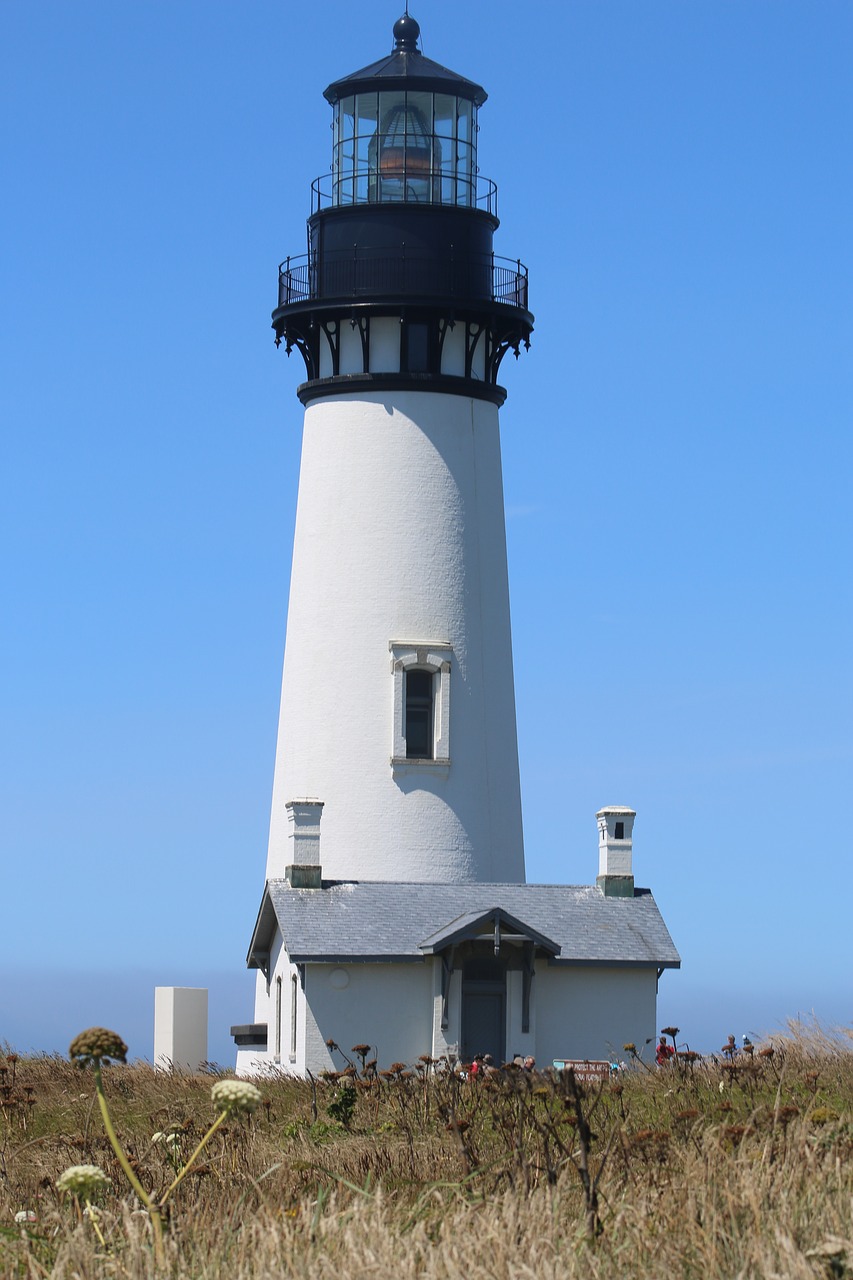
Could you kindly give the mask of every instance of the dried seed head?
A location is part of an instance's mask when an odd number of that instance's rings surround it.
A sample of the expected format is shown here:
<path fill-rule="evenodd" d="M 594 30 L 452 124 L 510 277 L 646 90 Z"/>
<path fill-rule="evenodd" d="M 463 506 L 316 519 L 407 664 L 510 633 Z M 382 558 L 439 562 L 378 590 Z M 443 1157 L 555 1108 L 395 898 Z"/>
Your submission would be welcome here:
<path fill-rule="evenodd" d="M 262 1096 L 259 1090 L 248 1081 L 230 1079 L 219 1081 L 212 1086 L 211 1097 L 217 1110 L 229 1116 L 252 1114 L 261 1102 Z"/>
<path fill-rule="evenodd" d="M 77 1061 L 78 1065 L 84 1066 L 93 1061 L 107 1061 L 112 1058 L 121 1063 L 126 1063 L 127 1046 L 117 1033 L 101 1027 L 92 1027 L 79 1034 L 71 1043 L 68 1053 L 71 1059 Z"/>

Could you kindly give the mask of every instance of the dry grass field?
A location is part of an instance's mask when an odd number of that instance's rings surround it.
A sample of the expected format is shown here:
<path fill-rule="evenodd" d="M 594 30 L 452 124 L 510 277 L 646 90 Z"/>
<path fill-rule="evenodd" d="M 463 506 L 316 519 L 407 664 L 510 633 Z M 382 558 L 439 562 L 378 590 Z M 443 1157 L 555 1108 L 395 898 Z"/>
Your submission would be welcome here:
<path fill-rule="evenodd" d="M 56 1057 L 0 1056 L 0 1276 L 86 1280 L 97 1277 L 363 1278 L 420 1276 L 442 1280 L 693 1277 L 697 1279 L 853 1277 L 853 1040 L 849 1031 L 778 1036 L 750 1054 L 701 1061 L 683 1055 L 670 1067 L 650 1070 L 633 1057 L 630 1068 L 602 1085 L 580 1085 L 570 1076 L 509 1071 L 472 1083 L 426 1061 L 378 1074 L 356 1054 L 338 1055 L 343 1074 L 313 1084 L 274 1077 L 261 1083 L 262 1102 L 251 1116 L 227 1118 L 165 1202 L 162 1251 L 157 1259 L 151 1219 L 134 1194 L 105 1133 L 91 1071 Z M 210 1089 L 223 1076 L 156 1073 L 144 1064 L 103 1069 L 104 1088 L 115 1129 L 141 1187 L 156 1206 L 216 1117 Z M 59 1189 L 62 1172 L 75 1165 L 98 1165 L 111 1182 L 86 1196 Z"/>

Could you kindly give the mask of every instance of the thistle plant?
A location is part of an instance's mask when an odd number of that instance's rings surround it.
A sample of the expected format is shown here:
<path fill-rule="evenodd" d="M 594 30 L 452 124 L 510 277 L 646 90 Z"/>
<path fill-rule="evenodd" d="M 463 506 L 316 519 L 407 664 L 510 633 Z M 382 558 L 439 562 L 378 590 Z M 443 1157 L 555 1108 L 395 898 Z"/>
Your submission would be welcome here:
<path fill-rule="evenodd" d="M 115 1131 L 110 1114 L 104 1089 L 101 1066 L 111 1060 L 126 1063 L 127 1046 L 116 1033 L 96 1026 L 81 1033 L 70 1043 L 69 1056 L 82 1068 L 92 1066 L 99 1106 L 107 1137 L 132 1188 L 148 1213 L 152 1225 L 157 1266 L 164 1264 L 163 1230 L 164 1226 L 162 1213 L 169 1198 L 187 1174 L 215 1133 L 227 1119 L 250 1116 L 261 1102 L 261 1092 L 249 1082 L 233 1079 L 217 1081 L 212 1087 L 211 1098 L 217 1113 L 217 1117 L 163 1194 L 156 1201 L 143 1187 Z M 110 1181 L 105 1173 L 94 1166 L 74 1166 L 61 1175 L 56 1187 L 79 1196 L 86 1194 L 85 1188 L 101 1188 Z M 165 1141 L 171 1155 L 176 1156 L 175 1143 L 167 1141 L 170 1135 L 154 1135 Z M 94 1210 L 91 1215 L 94 1228 L 102 1240 Z"/>
<path fill-rule="evenodd" d="M 124 1172 L 134 1191 L 150 1213 L 158 1249 L 162 1246 L 162 1224 L 151 1200 L 138 1179 L 117 1137 L 109 1111 L 103 1084 L 102 1063 L 109 1064 L 110 1060 L 126 1064 L 127 1046 L 116 1033 L 102 1027 L 94 1027 L 82 1032 L 70 1043 L 69 1056 L 82 1070 L 91 1065 L 94 1074 L 97 1097 L 106 1134 Z"/>

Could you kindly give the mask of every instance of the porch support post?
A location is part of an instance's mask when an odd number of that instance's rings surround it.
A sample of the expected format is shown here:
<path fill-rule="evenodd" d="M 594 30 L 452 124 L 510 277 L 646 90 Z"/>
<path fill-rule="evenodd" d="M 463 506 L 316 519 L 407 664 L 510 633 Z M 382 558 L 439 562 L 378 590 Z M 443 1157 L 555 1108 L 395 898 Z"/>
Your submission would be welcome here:
<path fill-rule="evenodd" d="M 441 988 L 442 1008 L 440 1025 L 442 1030 L 446 1030 L 449 1024 L 448 1019 L 448 1005 L 450 985 L 452 976 L 455 947 L 451 947 L 448 952 L 441 955 Z"/>
<path fill-rule="evenodd" d="M 534 973 L 534 946 L 528 942 L 523 949 L 522 990 L 522 1033 L 527 1034 L 530 1029 L 530 1000 L 532 984 Z"/>

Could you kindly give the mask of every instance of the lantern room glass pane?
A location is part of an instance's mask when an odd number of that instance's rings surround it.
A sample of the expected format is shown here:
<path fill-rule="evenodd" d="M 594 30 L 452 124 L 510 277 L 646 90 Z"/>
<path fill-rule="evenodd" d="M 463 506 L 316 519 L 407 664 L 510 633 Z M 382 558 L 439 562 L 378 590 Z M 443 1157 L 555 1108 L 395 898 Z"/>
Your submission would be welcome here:
<path fill-rule="evenodd" d="M 475 172 L 473 158 L 473 150 L 471 146 L 460 142 L 457 146 L 457 158 L 456 162 L 457 178 L 457 192 L 456 203 L 467 205 L 475 204 Z"/>
<path fill-rule="evenodd" d="M 357 141 L 357 149 L 358 171 L 366 170 L 369 165 L 370 147 L 373 139 L 372 135 L 359 134 Z"/>
<path fill-rule="evenodd" d="M 354 171 L 354 138 L 355 130 L 354 97 L 350 96 L 341 100 L 335 107 L 334 126 L 334 134 L 335 142 L 333 158 L 333 199 L 335 204 L 347 204 L 353 202 L 354 197 L 352 176 Z"/>
<path fill-rule="evenodd" d="M 333 203 L 398 202 L 435 203 L 469 206 L 476 205 L 476 110 L 471 102 L 453 95 L 401 89 L 359 94 L 342 99 L 335 105 L 333 159 Z"/>
<path fill-rule="evenodd" d="M 422 136 L 431 137 L 433 133 L 433 95 L 428 92 L 407 91 L 406 102 L 407 109 L 406 120 L 407 134 L 416 138 Z"/>
<path fill-rule="evenodd" d="M 469 142 L 472 137 L 472 119 L 473 105 L 470 101 L 460 98 L 457 101 L 457 135 L 461 142 Z"/>
<path fill-rule="evenodd" d="M 360 93 L 357 98 L 357 131 L 360 136 L 371 136 L 376 133 L 378 108 L 377 101 L 378 95 L 374 93 Z"/>
<path fill-rule="evenodd" d="M 434 131 L 437 136 L 444 138 L 452 138 L 455 132 L 456 106 L 456 98 L 446 94 L 435 94 L 434 99 Z"/>
<path fill-rule="evenodd" d="M 341 100 L 337 105 L 338 134 L 339 140 L 346 138 L 352 138 L 355 132 L 354 117 L 354 97 L 350 96 Z"/>

